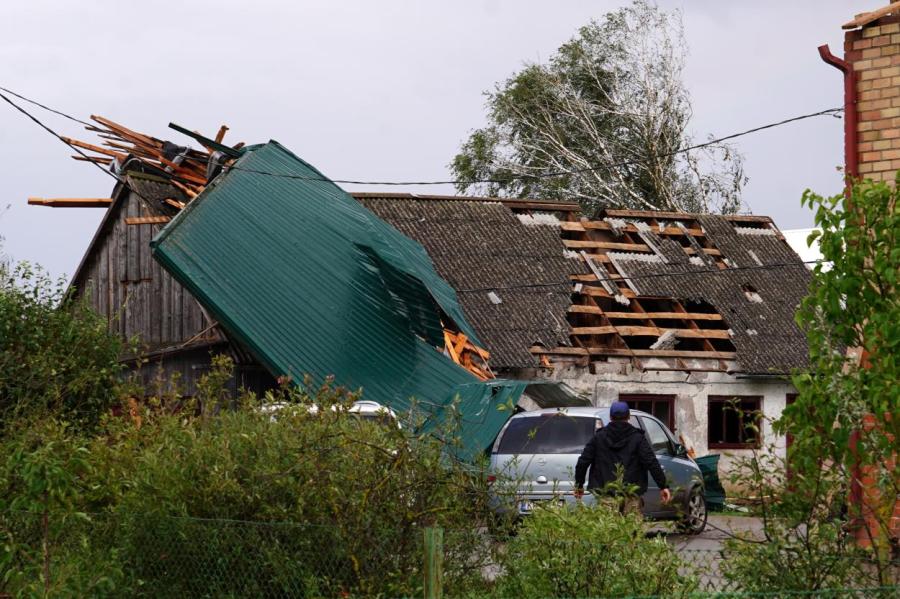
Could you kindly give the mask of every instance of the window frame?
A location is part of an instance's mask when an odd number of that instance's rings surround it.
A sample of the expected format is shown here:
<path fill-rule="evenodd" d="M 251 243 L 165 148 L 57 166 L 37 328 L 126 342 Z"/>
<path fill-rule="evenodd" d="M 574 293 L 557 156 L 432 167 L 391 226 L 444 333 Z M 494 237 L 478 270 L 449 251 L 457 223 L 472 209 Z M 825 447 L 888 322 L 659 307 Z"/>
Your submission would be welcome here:
<path fill-rule="evenodd" d="M 625 393 L 620 393 L 618 396 L 619 401 L 626 401 L 631 409 L 639 409 L 631 403 L 634 402 L 645 401 L 658 402 L 665 402 L 669 404 L 669 408 L 667 421 L 660 420 L 653 412 L 651 403 L 651 411 L 642 410 L 659 420 L 674 434 L 676 429 L 675 426 L 675 405 L 676 395 L 672 394 Z"/>
<path fill-rule="evenodd" d="M 761 449 L 764 434 L 763 427 L 763 396 L 755 395 L 710 395 L 707 399 L 707 448 L 712 449 Z M 735 401 L 741 403 L 748 401 L 756 402 L 756 407 L 752 410 L 757 412 L 756 423 L 758 431 L 755 440 L 748 442 L 714 442 L 711 437 L 712 410 L 713 404 L 721 404 L 725 406 Z M 723 408 L 721 422 L 722 430 L 726 431 L 726 419 L 729 411 Z"/>

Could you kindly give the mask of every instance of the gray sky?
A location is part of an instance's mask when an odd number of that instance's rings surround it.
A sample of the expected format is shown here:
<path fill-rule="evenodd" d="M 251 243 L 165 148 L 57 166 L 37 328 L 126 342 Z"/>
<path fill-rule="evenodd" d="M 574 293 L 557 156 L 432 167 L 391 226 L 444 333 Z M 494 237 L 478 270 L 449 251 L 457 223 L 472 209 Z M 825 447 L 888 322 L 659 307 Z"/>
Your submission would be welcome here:
<path fill-rule="evenodd" d="M 0 3 L 0 84 L 80 117 L 98 113 L 137 130 L 183 143 L 189 140 L 166 128 L 170 120 L 211 135 L 224 123 L 232 127 L 225 140 L 252 143 L 277 139 L 332 178 L 373 180 L 448 179 L 448 163 L 469 131 L 484 124 L 483 92 L 529 61 L 544 60 L 581 25 L 624 3 L 615 1 L 346 1 L 294 2 L 207 0 L 145 3 L 106 0 L 5 2 Z M 684 0 L 659 2 L 665 8 L 682 8 L 690 52 L 685 77 L 695 107 L 691 131 L 699 138 L 725 135 L 795 115 L 842 105 L 842 75 L 820 60 L 815 47 L 826 42 L 841 56 L 842 23 L 885 2 Z M 42 264 L 52 275 L 72 275 L 102 216 L 100 209 L 53 209 L 26 205 L 26 197 L 109 197 L 114 181 L 89 165 L 69 159 L 72 152 L 7 105 L 0 102 L 0 159 L 3 193 L 0 197 L 0 233 L 7 256 Z M 811 226 L 811 214 L 798 203 L 804 188 L 831 195 L 841 190 L 842 120 L 820 117 L 735 140 L 750 178 L 743 197 L 755 213 L 772 215 L 782 229 Z M 70 122 L 34 108 L 36 115 L 60 132 L 89 141 L 90 135 Z M 453 193 L 447 188 L 408 188 L 413 192 Z"/>

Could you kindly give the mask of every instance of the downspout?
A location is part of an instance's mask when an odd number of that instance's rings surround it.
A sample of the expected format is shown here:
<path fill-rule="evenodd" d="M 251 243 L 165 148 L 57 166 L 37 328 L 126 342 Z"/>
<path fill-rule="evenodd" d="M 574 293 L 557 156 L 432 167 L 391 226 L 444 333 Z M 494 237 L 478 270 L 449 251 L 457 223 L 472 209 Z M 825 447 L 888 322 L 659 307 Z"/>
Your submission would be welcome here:
<path fill-rule="evenodd" d="M 856 106 L 857 99 L 855 74 L 852 64 L 833 55 L 827 44 L 818 47 L 819 53 L 824 62 L 840 70 L 844 75 L 844 141 L 845 163 L 845 174 L 847 178 L 848 190 L 851 183 L 859 177 L 858 164 L 858 133 L 857 128 L 858 116 Z"/>
<path fill-rule="evenodd" d="M 857 129 L 858 115 L 856 107 L 856 79 L 853 67 L 848 61 L 838 58 L 832 54 L 827 44 L 818 47 L 819 54 L 823 61 L 840 70 L 844 75 L 844 140 L 846 185 L 845 194 L 849 205 L 852 183 L 859 178 L 858 163 L 859 158 L 858 147 L 858 133 Z M 856 454 L 861 435 L 860 429 L 851 431 L 849 442 L 849 449 L 854 458 L 849 492 L 851 504 L 862 510 L 863 501 L 862 474 L 859 458 Z M 865 526 L 865 521 L 858 513 L 852 520 L 854 528 Z M 848 357 L 852 350 L 847 350 Z"/>

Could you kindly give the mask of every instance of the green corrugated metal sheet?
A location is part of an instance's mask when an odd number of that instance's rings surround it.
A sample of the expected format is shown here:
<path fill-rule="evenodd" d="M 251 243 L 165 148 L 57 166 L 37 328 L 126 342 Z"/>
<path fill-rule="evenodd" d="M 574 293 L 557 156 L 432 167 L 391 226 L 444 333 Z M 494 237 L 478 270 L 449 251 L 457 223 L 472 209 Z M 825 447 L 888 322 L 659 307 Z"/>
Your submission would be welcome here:
<path fill-rule="evenodd" d="M 523 383 L 495 381 L 483 384 L 434 348 L 443 345 L 441 310 L 477 343 L 477 337 L 465 319 L 453 289 L 438 276 L 424 248 L 379 219 L 332 182 L 303 180 L 325 176 L 275 141 L 249 148 L 230 171 L 219 176 L 152 240 L 153 255 L 239 341 L 276 376 L 286 374 L 299 381 L 308 373 L 319 383 L 331 374 L 337 383 L 353 389 L 363 387 L 365 397 L 404 411 L 412 398 L 437 414 L 458 397 L 465 441 L 462 453 L 471 454 L 487 447 L 508 415 L 495 407 L 521 395 Z M 251 171 L 284 174 L 277 178 Z"/>

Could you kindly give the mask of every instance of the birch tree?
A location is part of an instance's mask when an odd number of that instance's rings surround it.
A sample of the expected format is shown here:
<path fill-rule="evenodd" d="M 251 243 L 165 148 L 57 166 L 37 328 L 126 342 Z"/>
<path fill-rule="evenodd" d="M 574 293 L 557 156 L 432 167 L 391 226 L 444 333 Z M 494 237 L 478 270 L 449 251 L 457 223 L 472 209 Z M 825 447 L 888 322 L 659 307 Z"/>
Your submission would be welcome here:
<path fill-rule="evenodd" d="M 545 198 L 580 202 L 589 212 L 605 207 L 634 209 L 732 213 L 740 210 L 740 191 L 746 182 L 740 154 L 727 144 L 718 143 L 684 153 L 677 151 L 698 144 L 687 131 L 692 114 L 689 95 L 681 78 L 687 52 L 680 12 L 667 13 L 650 3 L 637 1 L 581 28 L 576 36 L 562 46 L 544 63 L 531 63 L 487 94 L 488 125 L 471 133 L 450 165 L 461 193 L 493 196 Z"/>

